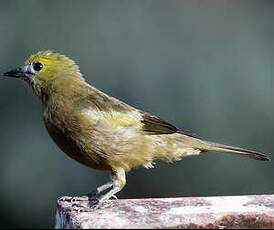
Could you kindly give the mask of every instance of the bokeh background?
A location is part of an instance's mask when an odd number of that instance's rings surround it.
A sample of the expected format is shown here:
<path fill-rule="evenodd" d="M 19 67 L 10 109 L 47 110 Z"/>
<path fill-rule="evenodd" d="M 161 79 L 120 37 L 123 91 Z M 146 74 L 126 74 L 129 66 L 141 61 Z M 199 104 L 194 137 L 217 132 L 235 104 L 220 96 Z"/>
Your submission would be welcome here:
<path fill-rule="evenodd" d="M 40 50 L 51 49 L 62 53 L 75 60 L 89 83 L 103 91 L 145 111 L 149 112 L 180 127 L 188 129 L 206 139 L 236 146 L 249 148 L 267 153 L 274 153 L 274 66 L 274 1 L 238 1 L 210 0 L 166 1 L 158 0 L 114 1 L 108 0 L 86 1 L 59 1 L 11 0 L 0 2 L 0 73 L 22 64 L 28 56 Z M 55 222 L 56 200 L 63 195 L 81 195 L 110 179 L 108 174 L 85 167 L 70 159 L 58 149 L 47 133 L 41 120 L 41 105 L 24 83 L 15 79 L 0 77 L 0 122 L 1 126 L 0 139 L 0 200 L 1 206 L 0 227 L 54 227 Z M 118 194 L 120 198 L 201 196 L 274 193 L 274 162 L 263 162 L 217 153 L 209 153 L 202 156 L 189 158 L 172 164 L 158 163 L 155 169 L 147 170 L 141 167 L 132 170 L 127 176 L 127 186 Z"/>

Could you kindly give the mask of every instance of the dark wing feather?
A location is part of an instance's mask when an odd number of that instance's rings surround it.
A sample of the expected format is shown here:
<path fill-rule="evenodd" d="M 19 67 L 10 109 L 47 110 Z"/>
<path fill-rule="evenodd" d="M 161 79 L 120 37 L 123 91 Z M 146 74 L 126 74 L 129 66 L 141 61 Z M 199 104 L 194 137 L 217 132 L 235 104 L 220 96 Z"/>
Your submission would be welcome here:
<path fill-rule="evenodd" d="M 142 115 L 143 120 L 141 122 L 144 124 L 143 129 L 144 132 L 149 135 L 171 134 L 177 132 L 188 136 L 195 137 L 196 137 L 196 135 L 187 130 L 183 129 L 179 129 L 171 124 L 165 121 L 160 119 L 157 117 L 146 112 L 140 111 L 139 111 Z"/>

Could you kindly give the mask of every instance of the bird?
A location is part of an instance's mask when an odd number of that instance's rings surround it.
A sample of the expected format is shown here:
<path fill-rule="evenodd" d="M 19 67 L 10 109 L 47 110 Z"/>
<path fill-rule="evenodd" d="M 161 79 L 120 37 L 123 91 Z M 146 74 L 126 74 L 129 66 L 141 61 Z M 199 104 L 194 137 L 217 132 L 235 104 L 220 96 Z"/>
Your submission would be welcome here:
<path fill-rule="evenodd" d="M 26 82 L 30 87 L 35 95 L 40 99 L 42 106 L 42 120 L 50 136 L 59 148 L 71 158 L 88 167 L 98 170 L 111 172 L 111 180 L 95 189 L 92 194 L 96 201 L 92 206 L 96 209 L 101 208 L 117 194 L 126 184 L 126 173 L 136 166 L 142 166 L 153 169 L 155 161 L 175 162 L 185 157 L 203 154 L 210 151 L 222 152 L 252 158 L 257 160 L 266 161 L 270 160 L 269 156 L 263 153 L 204 140 L 185 129 L 179 128 L 160 118 L 147 112 L 145 112 L 104 93 L 91 85 L 86 81 L 81 73 L 77 64 L 67 56 L 50 50 L 44 50 L 32 55 L 21 66 L 4 73 L 3 76 L 18 78 Z"/>

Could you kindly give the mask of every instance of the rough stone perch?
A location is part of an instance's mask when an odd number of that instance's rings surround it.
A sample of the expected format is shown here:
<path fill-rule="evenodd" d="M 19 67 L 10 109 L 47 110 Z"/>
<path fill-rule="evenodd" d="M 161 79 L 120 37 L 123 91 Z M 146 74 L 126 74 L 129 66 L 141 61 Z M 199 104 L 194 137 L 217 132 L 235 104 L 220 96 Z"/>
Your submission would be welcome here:
<path fill-rule="evenodd" d="M 131 199 L 113 200 L 113 205 L 110 207 L 89 212 L 79 212 L 71 211 L 72 202 L 58 201 L 57 205 L 56 222 L 56 228 L 223 228 L 274 228 L 274 195 L 249 195 L 247 196 L 202 197 L 171 198 L 155 199 Z M 87 204 L 87 201 L 73 202 L 80 204 Z"/>

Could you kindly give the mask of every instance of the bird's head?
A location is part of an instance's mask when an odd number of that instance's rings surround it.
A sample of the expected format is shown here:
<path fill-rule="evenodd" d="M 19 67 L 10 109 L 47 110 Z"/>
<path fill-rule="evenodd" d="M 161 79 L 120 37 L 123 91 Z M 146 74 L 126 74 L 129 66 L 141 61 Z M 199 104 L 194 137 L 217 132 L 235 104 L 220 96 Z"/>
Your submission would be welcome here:
<path fill-rule="evenodd" d="M 7 72 L 3 74 L 5 76 L 18 78 L 23 80 L 30 84 L 34 91 L 39 96 L 43 88 L 48 88 L 57 82 L 58 86 L 63 85 L 69 84 L 70 80 L 75 79 L 73 80 L 82 81 L 83 79 L 78 67 L 74 61 L 63 55 L 48 50 L 46 51 L 41 51 L 31 56 L 25 61 L 24 65 Z"/>

